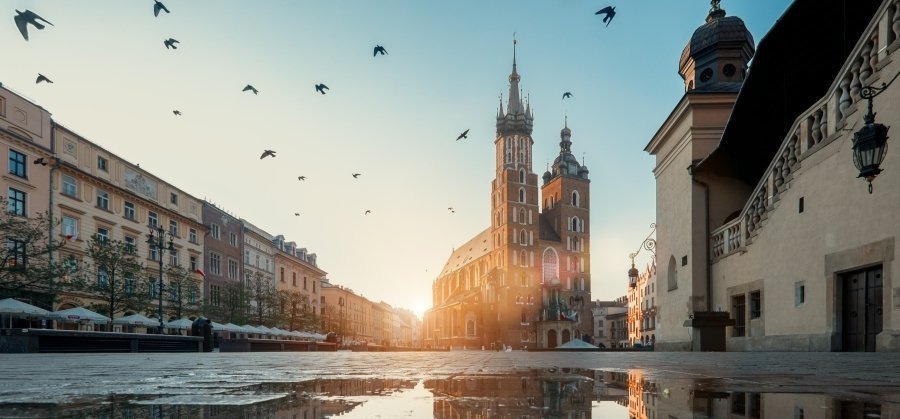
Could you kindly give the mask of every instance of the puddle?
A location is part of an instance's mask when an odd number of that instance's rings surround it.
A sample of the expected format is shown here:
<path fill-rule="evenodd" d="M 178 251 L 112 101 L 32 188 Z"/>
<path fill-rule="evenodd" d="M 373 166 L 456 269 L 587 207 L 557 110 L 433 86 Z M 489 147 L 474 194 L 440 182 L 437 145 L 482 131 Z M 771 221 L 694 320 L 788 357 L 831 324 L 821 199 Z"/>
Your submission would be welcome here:
<path fill-rule="evenodd" d="M 476 419 L 499 418 L 578 418 L 640 419 L 723 418 L 867 419 L 900 417 L 900 398 L 896 389 L 859 382 L 840 387 L 811 387 L 800 377 L 779 376 L 777 380 L 739 380 L 700 378 L 665 371 L 637 370 L 624 371 L 554 368 L 501 374 L 463 374 L 424 379 L 340 378 L 316 379 L 290 383 L 269 382 L 238 386 L 232 384 L 178 387 L 169 385 L 156 388 L 156 393 L 141 391 L 125 394 L 73 398 L 62 404 L 34 402 L 8 402 L 0 404 L 0 417 L 156 418 L 179 417 L 229 418 L 236 417 L 313 418 L 463 418 Z"/>

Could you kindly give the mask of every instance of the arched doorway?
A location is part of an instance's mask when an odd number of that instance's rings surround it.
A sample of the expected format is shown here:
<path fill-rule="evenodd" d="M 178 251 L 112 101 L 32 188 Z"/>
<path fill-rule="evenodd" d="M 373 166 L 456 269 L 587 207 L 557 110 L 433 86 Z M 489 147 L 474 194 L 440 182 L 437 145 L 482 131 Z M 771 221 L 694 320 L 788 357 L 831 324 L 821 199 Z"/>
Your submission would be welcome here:
<path fill-rule="evenodd" d="M 564 329 L 562 332 L 562 344 L 564 344 L 570 341 L 571 339 L 571 333 L 568 329 Z"/>
<path fill-rule="evenodd" d="M 557 332 L 552 329 L 547 332 L 547 347 L 550 348 L 554 348 L 558 346 L 557 337 Z"/>

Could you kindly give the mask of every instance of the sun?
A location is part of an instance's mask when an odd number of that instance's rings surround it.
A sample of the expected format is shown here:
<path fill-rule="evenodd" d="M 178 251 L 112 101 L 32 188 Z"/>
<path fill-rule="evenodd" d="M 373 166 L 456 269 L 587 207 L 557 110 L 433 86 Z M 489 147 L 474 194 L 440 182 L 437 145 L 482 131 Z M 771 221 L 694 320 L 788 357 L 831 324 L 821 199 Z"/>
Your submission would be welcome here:
<path fill-rule="evenodd" d="M 417 300 L 412 303 L 412 310 L 415 315 L 420 319 L 422 319 L 424 315 L 425 311 L 427 311 L 430 307 L 430 303 L 424 300 Z"/>

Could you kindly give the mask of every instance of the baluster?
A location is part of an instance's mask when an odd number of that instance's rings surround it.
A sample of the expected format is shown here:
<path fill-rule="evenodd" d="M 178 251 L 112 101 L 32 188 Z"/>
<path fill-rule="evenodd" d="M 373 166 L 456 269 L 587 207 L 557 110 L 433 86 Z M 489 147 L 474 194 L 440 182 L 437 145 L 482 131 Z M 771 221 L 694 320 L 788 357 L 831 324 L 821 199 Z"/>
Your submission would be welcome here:
<path fill-rule="evenodd" d="M 774 182 L 774 186 L 773 193 L 777 194 L 784 182 L 784 179 L 782 174 L 782 170 L 785 164 L 785 161 L 783 155 L 778 158 L 773 169 Z"/>
<path fill-rule="evenodd" d="M 859 75 L 861 83 L 868 79 L 871 75 L 874 68 L 870 66 L 870 57 L 872 50 L 871 42 L 867 41 L 863 46 L 860 55 L 860 62 Z"/>
<path fill-rule="evenodd" d="M 793 163 L 791 163 L 792 170 L 793 168 L 800 160 L 801 150 L 799 138 L 793 143 L 792 148 L 792 159 Z"/>
<path fill-rule="evenodd" d="M 822 121 L 822 114 L 821 110 L 815 112 L 813 117 L 813 121 L 811 125 L 811 129 L 810 138 L 812 144 L 808 143 L 808 149 L 812 145 L 817 144 L 821 141 L 822 137 L 821 125 Z"/>
<path fill-rule="evenodd" d="M 847 115 L 851 102 L 849 86 L 850 86 L 850 76 L 846 75 L 842 80 L 840 84 L 840 88 L 841 92 L 839 102 L 839 110 L 840 116 L 839 120 L 843 120 Z"/>
<path fill-rule="evenodd" d="M 854 64 L 851 70 L 852 77 L 850 86 L 850 90 L 851 104 L 859 101 L 860 97 L 860 93 L 862 86 L 859 75 L 860 61 L 858 58 L 854 63 Z"/>
<path fill-rule="evenodd" d="M 786 150 L 787 156 L 787 168 L 790 170 L 795 164 L 797 160 L 794 149 L 799 140 L 796 132 L 792 137 Z"/>
<path fill-rule="evenodd" d="M 820 111 L 821 117 L 821 125 L 820 123 L 821 134 L 819 140 L 820 141 L 824 140 L 828 135 L 828 120 L 827 105 L 823 105 L 823 107 Z"/>
<path fill-rule="evenodd" d="M 872 46 L 869 57 L 869 65 L 873 73 L 878 69 L 877 65 L 879 61 L 878 47 L 879 43 L 878 32 L 875 32 L 872 37 L 871 42 Z"/>

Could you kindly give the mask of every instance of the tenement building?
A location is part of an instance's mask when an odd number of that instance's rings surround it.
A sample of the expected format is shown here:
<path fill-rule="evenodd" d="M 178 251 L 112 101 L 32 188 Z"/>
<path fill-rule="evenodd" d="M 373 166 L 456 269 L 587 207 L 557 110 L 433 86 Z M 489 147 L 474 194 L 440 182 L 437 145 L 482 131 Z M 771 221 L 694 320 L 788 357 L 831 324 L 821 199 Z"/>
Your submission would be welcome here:
<path fill-rule="evenodd" d="M 900 191 L 899 147 L 883 147 L 887 128 L 900 125 L 900 84 L 894 83 L 900 70 L 900 0 L 861 0 L 848 7 L 842 2 L 795 0 L 756 47 L 741 19 L 726 15 L 715 0 L 704 25 L 697 29 L 683 52 L 679 70 L 685 82 L 684 96 L 644 149 L 656 158 L 658 272 L 656 350 L 900 351 L 900 284 L 892 282 L 896 261 Z"/>
<path fill-rule="evenodd" d="M 520 98 L 519 80 L 514 52 L 507 107 L 504 112 L 502 100 L 496 116 L 495 159 L 495 177 L 491 184 L 491 202 L 490 225 L 452 253 L 440 275 L 433 283 L 433 307 L 425 314 L 423 339 L 426 346 L 462 348 L 497 348 L 503 346 L 517 348 L 552 348 L 573 339 L 589 338 L 592 332 L 590 299 L 589 171 L 573 156 L 571 132 L 567 125 L 562 129 L 559 154 L 551 168 L 540 177 L 533 170 L 532 139 L 533 116 L 530 106 Z"/>

